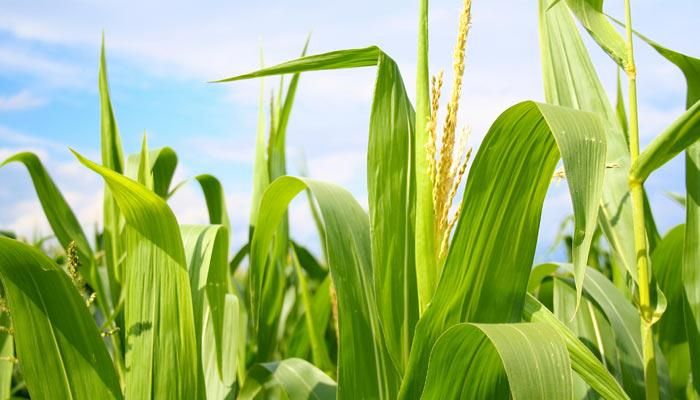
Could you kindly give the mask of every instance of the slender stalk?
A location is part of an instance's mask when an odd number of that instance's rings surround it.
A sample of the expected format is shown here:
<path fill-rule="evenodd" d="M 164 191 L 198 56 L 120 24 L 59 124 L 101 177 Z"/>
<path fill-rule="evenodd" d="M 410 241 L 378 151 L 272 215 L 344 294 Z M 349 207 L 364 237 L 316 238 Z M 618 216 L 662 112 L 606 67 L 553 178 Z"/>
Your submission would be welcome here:
<path fill-rule="evenodd" d="M 636 254 L 639 291 L 639 303 L 641 334 L 643 349 L 646 396 L 648 400 L 659 398 L 659 391 L 652 328 L 652 317 L 653 311 L 650 299 L 649 276 L 649 264 L 644 209 L 644 194 L 642 181 L 631 175 L 629 182 L 632 201 L 635 250 Z M 629 116 L 629 140 L 631 163 L 635 162 L 639 155 L 639 135 L 636 78 L 632 38 L 632 28 L 630 0 L 625 0 L 626 35 L 627 47 L 627 63 L 624 67 L 628 77 L 630 111 Z"/>
<path fill-rule="evenodd" d="M 416 233 L 415 242 L 416 274 L 420 313 L 424 311 L 431 299 L 437 283 L 437 275 L 434 230 L 434 222 L 433 185 L 429 172 L 426 146 L 428 142 L 427 122 L 430 116 L 430 95 L 428 57 L 428 0 L 419 0 L 419 16 L 417 61 L 415 141 L 414 148 L 416 183 Z"/>

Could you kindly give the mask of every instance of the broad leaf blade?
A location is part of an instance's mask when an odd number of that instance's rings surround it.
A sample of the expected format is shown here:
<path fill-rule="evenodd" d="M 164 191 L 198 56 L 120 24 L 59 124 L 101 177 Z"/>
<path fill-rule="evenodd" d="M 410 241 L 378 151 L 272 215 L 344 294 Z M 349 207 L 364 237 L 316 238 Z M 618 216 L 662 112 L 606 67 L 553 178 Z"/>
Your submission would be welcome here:
<path fill-rule="evenodd" d="M 101 175 L 105 180 L 126 222 L 125 231 L 127 256 L 124 262 L 126 273 L 124 286 L 127 291 L 125 302 L 125 315 L 127 346 L 126 363 L 127 369 L 126 384 L 128 397 L 146 399 L 154 396 L 172 398 L 195 398 L 198 393 L 198 368 L 195 329 L 189 280 L 180 230 L 174 215 L 163 199 L 139 184 L 107 168 L 98 165 L 75 153 L 81 163 Z"/>
<path fill-rule="evenodd" d="M 185 250 L 190 280 L 195 326 L 199 349 L 203 348 L 205 339 L 203 333 L 206 326 L 205 316 L 208 312 L 212 325 L 212 330 L 217 359 L 217 364 L 221 373 L 222 360 L 224 309 L 225 297 L 228 287 L 228 253 L 229 237 L 227 229 L 220 225 L 186 225 L 181 227 L 183 245 Z"/>
<path fill-rule="evenodd" d="M 374 279 L 369 238 L 369 225 L 367 215 L 349 192 L 334 185 L 307 179 L 291 177 L 280 177 L 269 186 L 260 205 L 266 212 L 260 214 L 251 245 L 251 270 L 262 270 L 271 244 L 272 237 L 291 200 L 302 191 L 310 189 L 317 200 L 326 228 L 326 242 L 328 246 L 328 264 L 336 287 L 339 315 L 338 398 L 369 398 L 388 399 L 395 398 L 399 383 L 397 373 L 388 355 L 381 329 L 379 313 L 373 286 Z"/>
<path fill-rule="evenodd" d="M 403 371 L 407 362 L 409 349 L 418 315 L 418 301 L 416 293 L 416 271 L 414 250 L 415 224 L 415 198 L 413 156 L 413 143 L 415 115 L 407 95 L 396 63 L 376 46 L 363 49 L 344 50 L 304 57 L 272 67 L 262 69 L 256 72 L 226 79 L 221 81 L 232 81 L 288 73 L 317 70 L 360 67 L 377 65 L 378 69 L 370 125 L 368 152 L 368 183 L 372 252 L 377 300 L 383 323 L 381 327 L 394 364 L 399 371 Z M 262 289 L 262 280 L 258 280 L 258 284 L 252 288 L 254 299 Z M 258 300 L 253 302 L 253 314 L 257 314 Z"/>
<path fill-rule="evenodd" d="M 446 331 L 436 343 L 431 355 L 423 399 L 485 399 L 489 398 L 534 399 L 573 399 L 573 391 L 571 367 L 565 344 L 559 335 L 544 324 L 536 323 L 521 323 L 517 324 L 458 324 Z"/>
<path fill-rule="evenodd" d="M 33 399 L 92 399 L 96 398 L 113 399 L 122 398 L 121 389 L 110 357 L 84 301 L 66 274 L 57 267 L 53 261 L 31 246 L 9 239 L 0 237 L 0 275 L 11 314 L 15 335 L 16 351 L 27 387 Z"/>
<path fill-rule="evenodd" d="M 528 294 L 526 298 L 523 314 L 523 318 L 527 321 L 543 323 L 549 326 L 549 329 L 554 331 L 561 335 L 565 342 L 571 362 L 572 368 L 582 379 L 602 396 L 607 399 L 628 399 L 628 396 L 617 381 L 605 368 L 592 352 L 553 314 L 535 298 Z"/>
<path fill-rule="evenodd" d="M 543 201 L 557 162 L 561 154 L 567 173 L 575 214 L 574 258 L 577 262 L 576 272 L 578 277 L 583 272 L 595 225 L 604 170 L 605 141 L 600 123 L 595 115 L 574 110 L 524 101 L 508 109 L 493 123 L 476 156 L 468 177 L 461 213 L 438 288 L 430 306 L 417 325 L 407 377 L 402 384 L 402 396 L 417 398 L 422 390 L 430 350 L 439 336 L 452 325 L 461 322 L 517 322 L 520 318 L 536 244 Z M 583 279 L 577 278 L 577 285 L 582 285 Z M 504 181 L 503 176 L 512 177 Z"/>

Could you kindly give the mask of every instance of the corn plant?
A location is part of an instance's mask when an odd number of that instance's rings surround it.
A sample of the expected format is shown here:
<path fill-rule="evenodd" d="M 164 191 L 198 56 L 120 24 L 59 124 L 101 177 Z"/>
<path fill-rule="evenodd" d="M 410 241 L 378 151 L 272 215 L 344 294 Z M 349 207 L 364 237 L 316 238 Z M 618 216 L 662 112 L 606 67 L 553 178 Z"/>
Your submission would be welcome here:
<path fill-rule="evenodd" d="M 183 184 L 171 185 L 178 155 L 170 148 L 149 150 L 145 136 L 141 150 L 125 159 L 108 88 L 104 50 L 100 62 L 102 166 L 74 152 L 78 161 L 105 180 L 103 229 L 93 247 L 39 158 L 24 152 L 5 160 L 26 165 L 52 230 L 67 255 L 60 266 L 33 246 L 0 236 L 0 277 L 4 302 L 0 308 L 0 395 L 9 396 L 11 382 L 21 379 L 32 398 L 198 398 L 381 399 L 508 398 L 539 399 L 596 398 L 696 398 L 700 392 L 698 340 L 699 185 L 700 60 L 670 50 L 633 31 L 628 0 L 624 24 L 604 15 L 601 0 L 538 0 L 546 104 L 526 100 L 505 110 L 493 123 L 473 157 L 457 118 L 471 15 L 471 0 L 463 0 L 444 121 L 440 124 L 443 72 L 431 76 L 428 66 L 428 0 L 420 0 L 415 109 L 396 62 L 376 46 L 306 56 L 307 46 L 296 60 L 220 80 L 224 82 L 291 74 L 290 84 L 272 95 L 266 119 L 263 84 L 261 90 L 248 243 L 229 258 L 229 221 L 222 184 L 212 175 L 197 175 L 209 211 L 210 225 L 180 226 L 166 200 Z M 287 174 L 284 143 L 301 72 L 362 67 L 377 68 L 370 118 L 367 157 L 368 211 L 345 189 L 332 183 Z M 632 38 L 636 34 L 684 72 L 688 82 L 687 111 L 641 151 Z M 553 176 L 567 179 L 573 210 L 569 263 L 533 264 L 544 198 Z M 686 223 L 660 237 L 644 192 L 644 179 L 683 150 L 686 154 Z M 611 107 L 576 26 L 575 17 L 628 77 L 628 107 L 618 82 L 617 107 Z M 289 237 L 288 204 L 303 192 L 307 196 L 321 241 L 322 257 L 317 257 Z M 613 24 L 624 25 L 624 37 Z"/>

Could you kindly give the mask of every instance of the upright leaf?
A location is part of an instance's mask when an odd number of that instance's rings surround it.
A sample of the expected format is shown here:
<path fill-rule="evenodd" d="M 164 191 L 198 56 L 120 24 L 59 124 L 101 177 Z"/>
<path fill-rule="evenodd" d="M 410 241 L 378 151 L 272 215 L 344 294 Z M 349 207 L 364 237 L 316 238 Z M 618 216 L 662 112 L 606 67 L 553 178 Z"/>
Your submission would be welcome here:
<path fill-rule="evenodd" d="M 111 101 L 107 73 L 107 65 L 103 34 L 100 56 L 98 78 L 100 101 L 100 123 L 101 133 L 100 140 L 102 165 L 120 174 L 124 173 L 124 158 L 121 141 Z M 110 286 L 113 302 L 117 302 L 119 295 L 123 274 L 121 263 L 123 252 L 123 246 L 121 242 L 121 218 L 116 203 L 105 184 L 103 200 L 103 243 L 105 254 L 105 261 L 110 279 Z"/>
<path fill-rule="evenodd" d="M 342 399 L 368 398 L 385 399 L 395 399 L 399 384 L 398 374 L 388 354 L 384 336 L 381 329 L 381 320 L 373 285 L 374 280 L 367 215 L 349 192 L 334 185 L 308 179 L 289 177 L 280 177 L 269 186 L 261 202 L 261 208 L 267 211 L 260 214 L 251 245 L 251 271 L 264 271 L 266 258 L 271 245 L 272 237 L 290 202 L 296 195 L 308 188 L 316 198 L 326 227 L 326 242 L 328 246 L 328 264 L 336 287 L 339 319 L 338 380 L 338 397 Z"/>
<path fill-rule="evenodd" d="M 216 332 L 211 315 L 211 308 L 206 311 L 204 317 L 204 327 L 202 347 L 202 360 L 206 390 L 207 400 L 230 399 L 236 379 L 237 368 L 245 363 L 245 359 L 239 356 L 241 348 L 239 332 L 246 327 L 241 315 L 239 302 L 237 296 L 230 294 L 226 294 L 224 303 L 221 347 L 217 347 L 215 339 Z M 242 344 L 245 345 L 245 337 Z"/>
<path fill-rule="evenodd" d="M 198 373 L 197 351 L 191 292 L 184 251 L 179 227 L 174 215 L 163 199 L 139 184 L 105 167 L 100 166 L 75 153 L 81 163 L 99 174 L 104 178 L 117 205 L 126 222 L 125 231 L 126 244 L 125 275 L 124 287 L 127 293 L 124 304 L 127 343 L 126 366 L 126 396 L 132 398 L 147 399 L 155 396 L 176 399 L 191 399 L 198 395 Z"/>
<path fill-rule="evenodd" d="M 406 398 L 417 398 L 422 391 L 430 350 L 440 335 L 453 325 L 462 322 L 517 322 L 520 318 L 536 244 L 543 201 L 557 162 L 561 156 L 565 167 L 574 209 L 574 255 L 577 287 L 581 290 L 588 252 L 594 231 L 604 172 L 605 140 L 600 122 L 595 115 L 565 108 L 524 101 L 508 109 L 494 122 L 476 155 L 467 180 L 461 212 L 439 284 L 431 304 L 417 325 L 407 376 L 404 380 L 401 394 Z"/>
<path fill-rule="evenodd" d="M 539 21 L 541 54 L 546 102 L 558 105 L 596 113 L 602 117 L 606 135 L 607 147 L 606 164 L 611 167 L 606 169 L 604 189 L 600 209 L 599 222 L 613 251 L 617 266 L 621 266 L 626 273 L 636 282 L 636 256 L 634 248 L 633 233 L 632 208 L 628 185 L 628 172 L 630 165 L 630 158 L 625 135 L 597 75 L 586 49 L 566 5 L 562 2 L 555 4 L 556 0 L 539 0 Z M 575 0 L 588 8 L 585 4 L 587 0 Z"/>
<path fill-rule="evenodd" d="M 418 316 L 418 303 L 416 286 L 414 245 L 415 227 L 415 194 L 413 156 L 415 114 L 408 98 L 396 63 L 376 46 L 362 49 L 345 50 L 304 57 L 255 72 L 222 80 L 226 82 L 265 76 L 306 71 L 374 66 L 378 68 L 371 114 L 368 150 L 368 184 L 372 255 L 374 265 L 375 287 L 379 310 L 383 322 L 381 326 L 393 361 L 400 372 L 405 368 L 413 332 Z M 253 302 L 253 314 L 256 315 L 256 302 Z"/>
<path fill-rule="evenodd" d="M 428 156 L 425 146 L 428 142 L 427 124 L 430 117 L 429 53 L 429 36 L 428 32 L 429 0 L 420 0 L 419 5 L 416 84 L 415 143 L 414 149 L 416 192 L 416 236 L 415 240 L 416 274 L 420 311 L 422 313 L 432 297 L 437 283 L 438 268 L 435 257 L 436 249 L 434 224 L 435 214 L 433 200 L 433 186 L 428 170 Z"/>
<path fill-rule="evenodd" d="M 208 317 L 211 321 L 214 344 L 216 350 L 217 364 L 220 374 L 222 363 L 224 308 L 225 298 L 228 288 L 228 253 L 229 239 L 228 230 L 220 225 L 186 225 L 181 227 L 182 237 L 187 263 L 190 280 L 195 327 L 198 344 L 198 348 L 202 349 L 204 345 L 205 314 L 210 313 Z"/>
<path fill-rule="evenodd" d="M 608 20 L 603 11 L 603 0 L 565 0 L 569 7 L 587 31 L 596 42 L 620 67 L 624 69 L 627 63 L 627 52 L 625 40 L 622 36 Z"/>
<path fill-rule="evenodd" d="M 17 354 L 28 391 L 33 399 L 121 399 L 122 395 L 117 377 L 108 352 L 84 301 L 67 275 L 48 258 L 35 248 L 11 239 L 0 237 L 0 276 L 11 315 Z"/>

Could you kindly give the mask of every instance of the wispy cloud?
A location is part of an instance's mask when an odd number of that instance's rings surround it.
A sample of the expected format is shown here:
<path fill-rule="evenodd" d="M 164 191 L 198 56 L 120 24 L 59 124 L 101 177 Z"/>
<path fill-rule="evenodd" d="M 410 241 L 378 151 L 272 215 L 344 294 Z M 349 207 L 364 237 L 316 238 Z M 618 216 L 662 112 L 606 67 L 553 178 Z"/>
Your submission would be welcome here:
<path fill-rule="evenodd" d="M 16 111 L 36 108 L 44 105 L 47 103 L 47 99 L 35 95 L 27 90 L 22 90 L 20 92 L 6 96 L 0 95 L 0 111 Z"/>

